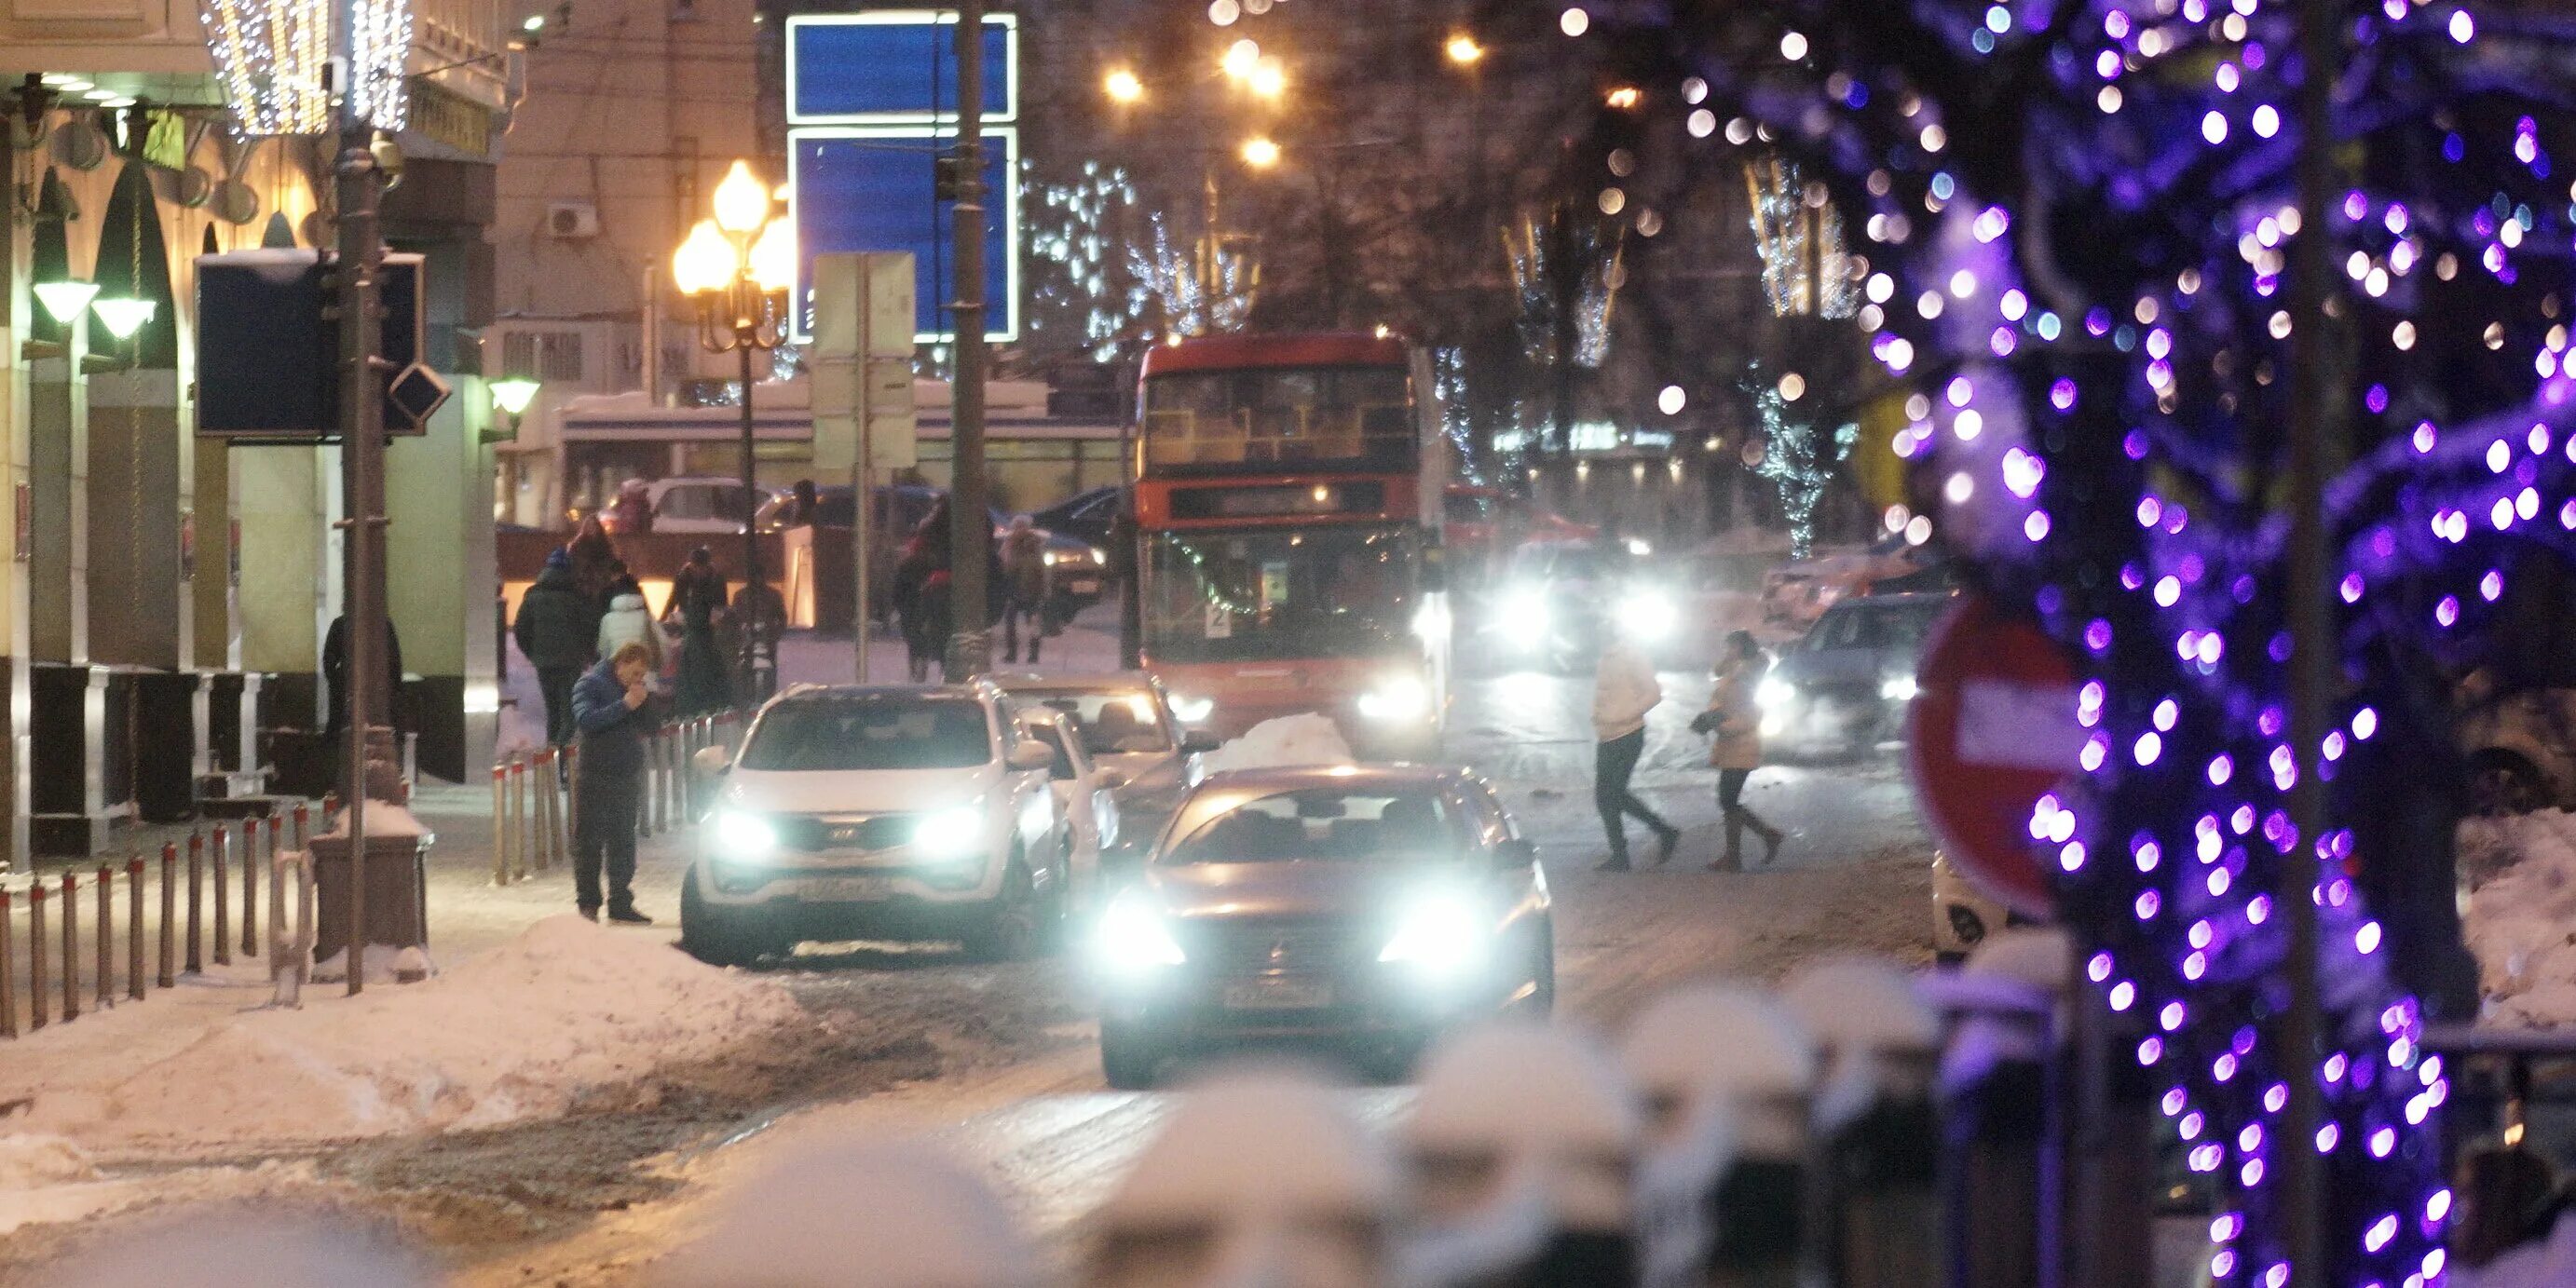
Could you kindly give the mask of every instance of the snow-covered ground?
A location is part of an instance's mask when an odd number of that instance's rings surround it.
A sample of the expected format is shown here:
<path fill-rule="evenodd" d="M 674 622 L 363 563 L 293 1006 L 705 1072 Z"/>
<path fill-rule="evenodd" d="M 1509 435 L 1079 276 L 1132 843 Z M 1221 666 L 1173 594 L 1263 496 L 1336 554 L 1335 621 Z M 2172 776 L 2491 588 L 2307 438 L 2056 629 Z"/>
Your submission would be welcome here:
<path fill-rule="evenodd" d="M 2576 815 L 2546 809 L 2515 817 L 2463 820 L 2457 833 L 2459 870 L 2467 887 L 2462 928 L 2479 965 L 2487 1022 L 2521 1027 L 2576 1026 Z"/>

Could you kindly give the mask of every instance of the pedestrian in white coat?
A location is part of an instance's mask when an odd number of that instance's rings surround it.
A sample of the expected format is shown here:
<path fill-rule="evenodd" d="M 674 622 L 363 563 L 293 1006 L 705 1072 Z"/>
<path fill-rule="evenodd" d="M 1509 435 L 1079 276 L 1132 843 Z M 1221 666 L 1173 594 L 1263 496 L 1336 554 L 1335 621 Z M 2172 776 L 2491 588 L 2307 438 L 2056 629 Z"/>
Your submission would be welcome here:
<path fill-rule="evenodd" d="M 1628 786 L 1644 750 L 1646 715 L 1663 700 L 1651 663 L 1628 641 L 1613 637 L 1605 644 L 1599 658 L 1592 712 L 1597 736 L 1595 798 L 1609 844 L 1609 855 L 1597 870 L 1619 872 L 1631 870 L 1625 831 L 1625 816 L 1634 815 L 1659 837 L 1655 864 L 1670 861 L 1681 833 L 1632 794 Z"/>
<path fill-rule="evenodd" d="M 620 647 L 629 642 L 641 644 L 646 650 L 653 674 L 660 674 L 663 662 L 661 632 L 648 607 L 645 599 L 638 591 L 614 594 L 598 626 L 597 653 L 602 658 L 615 656 Z"/>

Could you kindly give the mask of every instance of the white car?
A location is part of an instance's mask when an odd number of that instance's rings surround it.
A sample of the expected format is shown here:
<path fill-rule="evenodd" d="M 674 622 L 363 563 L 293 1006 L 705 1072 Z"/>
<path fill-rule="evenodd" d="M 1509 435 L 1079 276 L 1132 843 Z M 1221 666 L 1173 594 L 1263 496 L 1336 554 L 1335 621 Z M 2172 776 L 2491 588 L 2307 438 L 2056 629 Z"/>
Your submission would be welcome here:
<path fill-rule="evenodd" d="M 1050 784 L 1058 811 L 1066 819 L 1069 832 L 1069 899 L 1076 913 L 1086 913 L 1098 903 L 1101 856 L 1120 844 L 1122 822 L 1114 792 L 1124 782 L 1118 772 L 1100 767 L 1090 756 L 1076 719 L 1062 712 L 1042 708 L 1025 711 L 1024 720 L 1031 734 L 1051 751 Z"/>
<path fill-rule="evenodd" d="M 717 780 L 698 855 L 683 883 L 682 947 L 711 964 L 737 964 L 791 952 L 799 942 L 867 939 L 954 939 L 982 959 L 1028 956 L 1061 929 L 1071 886 L 1073 837 L 1050 781 L 1054 753 L 1027 728 L 998 687 L 980 682 L 946 687 L 797 686 L 764 705 L 745 734 L 738 757 L 714 747 L 699 752 L 696 768 Z"/>
<path fill-rule="evenodd" d="M 743 492 L 741 480 L 717 477 L 673 477 L 654 481 L 646 487 L 652 513 L 652 531 L 663 533 L 688 534 L 741 534 L 743 527 L 741 515 Z M 780 526 L 781 513 L 793 499 L 788 492 L 763 485 L 756 489 L 760 497 L 756 517 L 761 531 L 774 531 Z"/>

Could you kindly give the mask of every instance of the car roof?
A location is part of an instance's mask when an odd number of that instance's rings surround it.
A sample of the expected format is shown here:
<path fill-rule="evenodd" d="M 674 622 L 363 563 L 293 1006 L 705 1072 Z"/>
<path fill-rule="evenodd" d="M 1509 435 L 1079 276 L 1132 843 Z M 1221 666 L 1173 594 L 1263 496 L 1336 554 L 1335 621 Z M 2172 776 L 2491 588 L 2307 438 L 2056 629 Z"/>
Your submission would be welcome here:
<path fill-rule="evenodd" d="M 978 700 L 988 696 L 988 688 L 982 681 L 958 685 L 936 684 L 909 685 L 799 684 L 781 693 L 773 700 L 781 703 L 805 701 L 848 701 L 947 698 Z"/>
<path fill-rule="evenodd" d="M 1200 792 L 1230 792 L 1249 796 L 1315 788 L 1340 788 L 1358 791 L 1431 790 L 1453 785 L 1470 777 L 1470 771 L 1460 766 L 1384 763 L 1374 764 L 1283 766 L 1220 771 L 1207 774 L 1200 784 Z"/>
<path fill-rule="evenodd" d="M 1108 674 L 1064 677 L 1049 677 L 1026 673 L 997 675 L 990 678 L 1006 693 L 1014 694 L 1034 692 L 1100 693 L 1131 692 L 1152 687 L 1151 675 L 1141 671 L 1126 671 Z"/>

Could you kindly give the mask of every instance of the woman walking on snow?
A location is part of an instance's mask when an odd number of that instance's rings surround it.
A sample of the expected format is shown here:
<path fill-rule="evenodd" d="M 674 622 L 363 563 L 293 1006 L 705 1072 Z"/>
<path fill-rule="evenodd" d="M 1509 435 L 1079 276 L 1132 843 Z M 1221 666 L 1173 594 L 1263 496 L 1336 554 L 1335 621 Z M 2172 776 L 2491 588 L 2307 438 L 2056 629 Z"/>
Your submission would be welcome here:
<path fill-rule="evenodd" d="M 1709 866 L 1714 870 L 1742 870 L 1740 837 L 1747 826 L 1763 840 L 1765 865 L 1775 857 L 1784 834 L 1741 805 L 1741 794 L 1751 771 L 1761 766 L 1760 714 L 1754 694 L 1763 672 L 1760 649 L 1750 632 L 1738 630 L 1728 635 L 1718 667 L 1709 708 L 1693 721 L 1694 730 L 1715 735 L 1709 762 L 1719 770 L 1718 797 L 1724 820 L 1725 852 Z"/>
<path fill-rule="evenodd" d="M 1647 715 L 1662 701 L 1662 692 L 1650 662 L 1626 639 L 1614 636 L 1605 643 L 1599 657 L 1592 711 L 1597 736 L 1595 798 L 1609 846 L 1609 857 L 1595 868 L 1601 872 L 1631 871 L 1624 819 L 1631 814 L 1646 824 L 1659 840 L 1654 863 L 1660 865 L 1670 859 L 1682 834 L 1631 793 L 1630 782 L 1645 748 Z"/>

